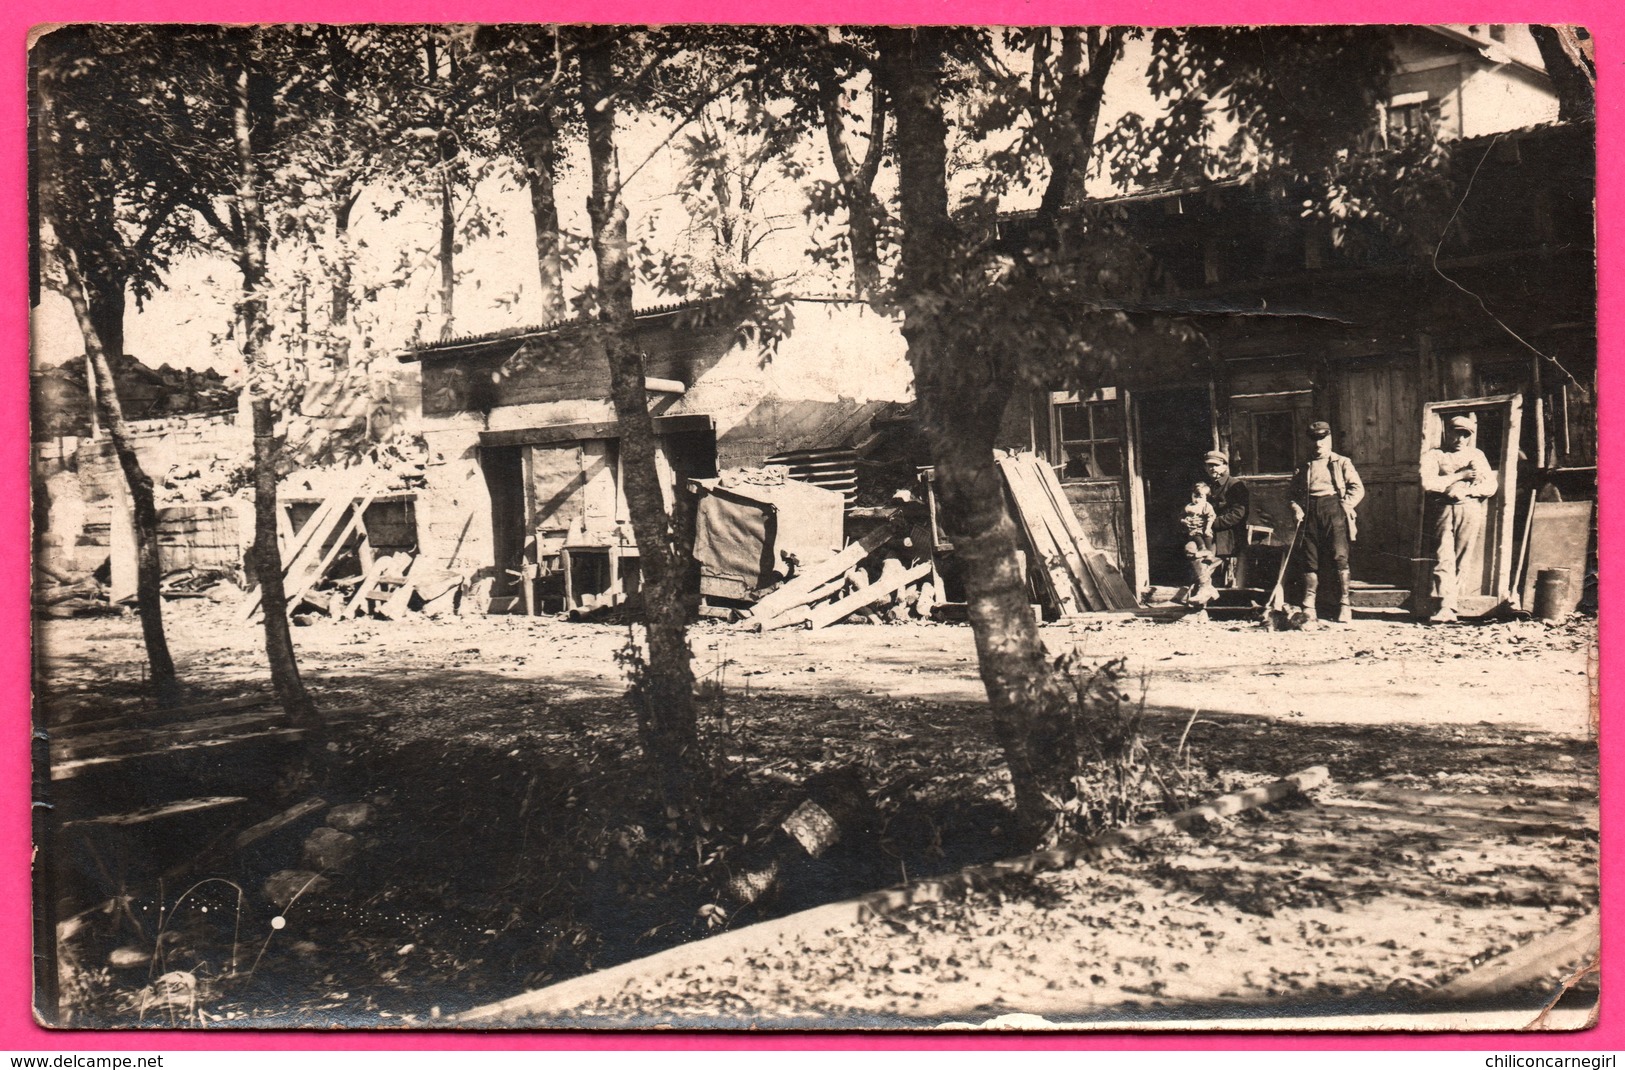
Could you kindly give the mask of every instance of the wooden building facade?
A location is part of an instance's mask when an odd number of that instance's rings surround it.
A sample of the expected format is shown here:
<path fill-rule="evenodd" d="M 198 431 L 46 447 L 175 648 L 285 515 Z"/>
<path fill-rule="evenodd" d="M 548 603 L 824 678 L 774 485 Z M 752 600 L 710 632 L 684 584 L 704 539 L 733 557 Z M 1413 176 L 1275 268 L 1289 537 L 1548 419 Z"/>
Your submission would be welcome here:
<path fill-rule="evenodd" d="M 569 324 L 440 343 L 402 356 L 423 366 L 423 436 L 428 446 L 427 485 L 418 497 L 419 546 L 434 567 L 492 579 L 496 607 L 521 609 L 525 569 L 550 574 L 531 591 L 536 608 L 580 607 L 583 599 L 630 586 L 637 555 L 621 485 L 618 423 L 609 394 L 608 363 L 589 328 Z M 671 504 L 687 479 L 712 478 L 721 470 L 783 464 L 796 477 L 857 498 L 868 457 L 912 396 L 905 345 L 896 325 L 857 302 L 807 299 L 793 302 L 794 330 L 771 348 L 737 334 L 732 324 L 711 321 L 703 307 L 675 306 L 638 313 L 635 339 L 646 355 L 646 379 L 657 438 L 657 463 Z"/>
<path fill-rule="evenodd" d="M 1481 597 L 1496 601 L 1505 595 L 1532 497 L 1593 499 L 1596 485 L 1596 280 L 1594 226 L 1594 128 L 1549 126 L 1455 143 L 1450 168 L 1456 208 L 1441 218 L 1437 236 L 1403 250 L 1376 233 L 1335 232 L 1305 214 L 1292 190 L 1233 184 L 1126 199 L 1130 228 L 1156 266 L 1158 285 L 1142 309 L 1195 326 L 1200 342 L 1183 344 L 1153 370 L 1124 365 L 1119 381 L 1085 396 L 1059 389 L 1028 398 L 1029 446 L 1049 457 L 1087 530 L 1114 552 L 1139 588 L 1186 583 L 1179 514 L 1207 450 L 1223 449 L 1253 490 L 1253 540 L 1280 549 L 1292 536 L 1286 484 L 1305 454 L 1309 422 L 1329 421 L 1337 451 L 1352 457 L 1367 487 L 1351 564 L 1354 579 L 1378 602 L 1409 592 L 1426 566 L 1418 462 L 1420 450 L 1436 443 L 1439 412 L 1461 410 L 1479 414 L 1479 446 L 1509 467 L 1492 508 Z"/>
<path fill-rule="evenodd" d="M 1351 569 L 1367 604 L 1399 605 L 1426 576 L 1418 461 L 1447 411 L 1477 412 L 1480 447 L 1503 467 L 1503 488 L 1493 503 L 1478 597 L 1490 605 L 1510 595 L 1533 498 L 1595 499 L 1596 278 L 1594 228 L 1594 127 L 1555 125 L 1455 142 L 1448 180 L 1456 199 L 1423 239 L 1397 244 L 1376 227 L 1335 229 L 1303 212 L 1302 192 L 1258 182 L 1155 193 L 1113 202 L 1155 273 L 1139 312 L 1194 328 L 1143 367 L 1125 358 L 1116 381 L 1085 393 L 1061 388 L 1018 396 L 1007 415 L 1001 445 L 1040 453 L 1053 465 L 1088 538 L 1118 563 L 1137 591 L 1187 582 L 1180 514 L 1208 450 L 1223 450 L 1253 490 L 1252 540 L 1258 560 L 1277 561 L 1293 535 L 1286 485 L 1306 453 L 1308 424 L 1330 422 L 1337 451 L 1353 458 L 1367 488 Z M 428 486 L 419 499 L 420 545 L 438 568 L 493 577 L 499 595 L 514 592 L 522 566 L 571 554 L 598 562 L 600 586 L 635 551 L 619 486 L 617 434 L 605 360 L 587 331 L 566 326 L 439 343 L 402 358 L 421 362 Z M 775 463 L 854 498 L 868 451 L 886 427 L 906 423 L 912 381 L 898 324 L 857 302 L 797 301 L 793 329 L 771 354 L 678 307 L 639 314 L 638 327 L 668 487 L 724 469 Z M 1021 219 L 1006 222 L 1011 240 L 1021 240 Z"/>

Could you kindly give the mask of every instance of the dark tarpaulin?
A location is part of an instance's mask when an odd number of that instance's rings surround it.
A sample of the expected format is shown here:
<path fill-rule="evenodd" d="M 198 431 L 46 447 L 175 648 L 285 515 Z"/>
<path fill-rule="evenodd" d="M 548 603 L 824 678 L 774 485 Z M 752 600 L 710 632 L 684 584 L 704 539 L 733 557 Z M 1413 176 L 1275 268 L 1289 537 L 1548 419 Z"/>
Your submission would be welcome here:
<path fill-rule="evenodd" d="M 789 574 L 788 557 L 793 557 L 802 568 L 826 560 L 840 551 L 843 542 L 844 500 L 840 493 L 792 480 L 759 484 L 725 476 L 718 480 L 697 481 L 703 495 L 698 506 L 694 555 L 704 579 L 720 581 L 744 594 L 780 582 Z"/>

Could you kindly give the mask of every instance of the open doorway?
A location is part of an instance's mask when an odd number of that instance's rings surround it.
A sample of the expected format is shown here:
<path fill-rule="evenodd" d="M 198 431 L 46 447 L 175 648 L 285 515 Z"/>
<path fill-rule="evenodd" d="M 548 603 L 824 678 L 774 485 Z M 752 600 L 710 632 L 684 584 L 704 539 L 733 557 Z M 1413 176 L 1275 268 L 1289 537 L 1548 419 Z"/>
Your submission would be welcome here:
<path fill-rule="evenodd" d="M 1160 586 L 1180 586 L 1190 582 L 1190 569 L 1184 551 L 1186 534 L 1180 520 L 1195 483 L 1205 479 L 1203 461 L 1205 453 L 1214 448 L 1210 395 L 1206 386 L 1143 391 L 1136 395 L 1139 455 L 1138 474 L 1142 482 L 1148 583 Z"/>
<path fill-rule="evenodd" d="M 526 561 L 526 510 L 522 446 L 487 447 L 480 448 L 480 461 L 491 503 L 494 579 L 492 591 L 493 599 L 516 600 L 520 593 L 519 579 L 514 575 Z"/>
<path fill-rule="evenodd" d="M 1441 444 L 1445 419 L 1455 415 L 1471 415 L 1476 421 L 1474 443 L 1498 471 L 1497 493 L 1486 501 L 1485 525 L 1472 562 L 1459 578 L 1458 609 L 1467 616 L 1484 614 L 1511 598 L 1514 563 L 1514 505 L 1518 496 L 1517 467 L 1522 416 L 1522 395 L 1505 395 L 1428 403 L 1424 404 L 1421 453 Z M 1418 561 L 1413 587 L 1416 605 L 1426 605 L 1434 559 L 1431 533 L 1436 504 L 1422 496 Z"/>

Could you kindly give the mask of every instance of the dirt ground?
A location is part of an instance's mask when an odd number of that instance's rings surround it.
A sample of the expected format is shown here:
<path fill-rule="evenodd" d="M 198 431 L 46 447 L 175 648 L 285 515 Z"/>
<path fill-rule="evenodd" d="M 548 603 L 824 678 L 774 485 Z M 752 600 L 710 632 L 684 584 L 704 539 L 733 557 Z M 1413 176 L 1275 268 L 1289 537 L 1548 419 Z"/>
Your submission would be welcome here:
<path fill-rule="evenodd" d="M 420 1024 L 704 936 L 1008 854 L 1008 789 L 983 706 L 970 629 L 960 624 L 856 625 L 758 635 L 704 623 L 692 632 L 698 673 L 724 698 L 707 722 L 719 763 L 752 788 L 698 864 L 675 862 L 640 768 L 617 655 L 628 629 L 539 618 L 414 618 L 318 623 L 294 631 L 306 680 L 328 708 L 368 707 L 327 746 L 335 766 L 320 783 L 288 776 L 280 751 L 237 766 L 205 746 L 58 783 L 62 813 L 85 815 L 233 781 L 250 801 L 225 820 L 151 842 L 63 846 L 63 915 L 115 894 L 73 953 L 78 1021 L 245 1026 Z M 792 952 L 639 983 L 635 999 L 603 994 L 550 1025 L 916 1025 L 1024 1012 L 1068 1022 L 1137 1022 L 1353 1007 L 1383 1018 L 1415 1005 L 1418 995 L 1596 908 L 1595 621 L 1430 627 L 1386 619 L 1279 634 L 1253 624 L 1105 618 L 1042 629 L 1053 651 L 1127 659 L 1131 687 L 1145 698 L 1146 733 L 1182 765 L 1198 798 L 1324 764 L 1335 782 L 1311 800 L 1255 812 L 1112 862 L 1029 878 L 987 896 L 917 908 L 857 932 L 812 935 Z M 743 907 L 718 896 L 719 872 L 743 866 L 757 825 L 811 775 L 858 768 L 877 800 L 878 840 L 787 874 L 775 896 Z M 221 837 L 315 791 L 325 805 L 369 802 L 382 816 L 362 837 L 362 862 L 328 875 L 325 892 L 279 908 L 259 891 L 268 874 L 292 865 L 317 816 L 249 856 L 187 871 L 208 890 L 181 895 L 154 879 L 176 844 Z M 44 622 L 35 649 L 42 714 L 55 725 L 109 717 L 138 706 L 142 650 L 134 621 L 102 618 Z M 198 601 L 173 605 L 170 630 L 180 672 L 201 701 L 266 691 L 258 631 L 234 623 L 231 607 Z M 191 978 L 183 996 L 160 992 L 162 975 Z"/>
<path fill-rule="evenodd" d="M 1271 632 L 1250 623 L 1176 622 L 1104 616 L 1097 622 L 1046 625 L 1041 632 L 1053 652 L 1079 651 L 1087 657 L 1126 657 L 1132 673 L 1145 675 L 1148 702 L 1155 707 L 1369 725 L 1490 725 L 1588 737 L 1593 721 L 1594 629 L 1581 621 L 1556 627 L 1532 621 L 1428 627 L 1394 619 L 1368 619 L 1311 631 Z M 399 621 L 318 622 L 294 632 L 304 671 L 313 686 L 338 685 L 357 670 L 385 673 L 472 670 L 509 682 L 533 681 L 561 699 L 620 692 L 625 687 L 612 655 L 626 643 L 626 628 L 523 617 L 412 618 Z M 971 629 L 963 625 L 917 623 L 746 633 L 701 623 L 692 632 L 697 676 L 719 680 L 729 691 L 856 699 L 976 702 L 982 698 Z M 133 627 L 84 619 L 49 622 L 40 638 L 46 687 L 56 694 L 105 689 L 110 677 L 127 690 L 141 680 L 140 638 Z M 223 607 L 195 603 L 179 607 L 171 637 L 185 679 L 210 691 L 265 679 L 257 630 L 237 625 Z"/>

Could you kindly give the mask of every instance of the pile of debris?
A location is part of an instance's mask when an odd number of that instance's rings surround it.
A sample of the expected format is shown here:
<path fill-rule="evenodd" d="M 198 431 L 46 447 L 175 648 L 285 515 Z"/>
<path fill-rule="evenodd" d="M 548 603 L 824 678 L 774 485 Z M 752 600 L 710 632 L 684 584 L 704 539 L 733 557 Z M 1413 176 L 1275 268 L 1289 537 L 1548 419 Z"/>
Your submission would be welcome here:
<path fill-rule="evenodd" d="M 887 506 L 847 510 L 845 522 L 868 532 L 838 550 L 803 538 L 795 548 L 785 545 L 808 526 L 805 501 L 793 512 L 781 503 L 789 487 L 800 486 L 804 497 L 818 490 L 766 470 L 754 478 L 725 472 L 723 479 L 693 483 L 702 496 L 696 545 L 706 615 L 736 621 L 759 631 L 800 625 L 817 629 L 840 621 L 899 622 L 909 619 L 962 619 L 965 604 L 958 600 L 953 547 L 939 531 L 932 469 L 919 470 L 920 491 L 898 490 Z M 1115 558 L 1092 544 L 1051 467 L 1034 453 L 1001 453 L 997 459 L 1029 563 L 1031 598 L 1059 619 L 1089 612 L 1134 610 L 1138 600 Z M 841 503 L 833 493 L 827 509 L 838 513 Z"/>
<path fill-rule="evenodd" d="M 848 510 L 842 493 L 792 478 L 782 465 L 729 471 L 714 479 L 690 481 L 690 488 L 699 495 L 694 553 L 699 568 L 703 615 L 763 630 L 798 625 L 818 628 L 857 616 L 873 622 L 928 618 L 941 599 L 942 583 L 937 574 L 923 515 L 912 528 L 904 515 L 919 511 L 912 493 L 900 492 L 887 507 Z M 869 529 L 857 540 L 842 547 L 848 523 Z"/>
<path fill-rule="evenodd" d="M 923 560 L 909 560 L 913 546 L 891 547 L 893 541 L 913 542 L 901 533 L 896 515 L 829 559 L 803 569 L 760 598 L 742 620 L 743 626 L 762 631 L 793 626 L 821 628 L 858 615 L 871 622 L 900 622 L 909 618 L 930 619 L 941 598 L 942 585 L 933 556 L 926 552 Z"/>
<path fill-rule="evenodd" d="M 284 532 L 282 575 L 287 610 L 296 624 L 309 624 L 320 616 L 343 619 L 362 615 L 393 619 L 417 610 L 435 616 L 457 611 L 463 602 L 464 580 L 460 573 L 429 569 L 421 555 L 413 553 L 374 554 L 364 518 L 376 495 L 364 492 L 360 495 L 336 494 L 323 499 L 296 532 Z M 260 611 L 261 591 L 256 585 L 241 602 L 240 619 L 246 624 Z"/>
<path fill-rule="evenodd" d="M 186 567 L 169 571 L 161 578 L 160 591 L 165 599 L 188 599 L 205 598 L 215 601 L 228 601 L 240 595 L 241 588 L 226 570 L 213 568 Z"/>
<path fill-rule="evenodd" d="M 109 604 L 107 587 L 92 576 L 68 583 L 42 570 L 37 573 L 33 594 L 34 615 L 42 617 L 63 618 L 99 615 L 117 611 Z"/>

